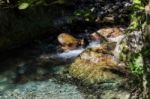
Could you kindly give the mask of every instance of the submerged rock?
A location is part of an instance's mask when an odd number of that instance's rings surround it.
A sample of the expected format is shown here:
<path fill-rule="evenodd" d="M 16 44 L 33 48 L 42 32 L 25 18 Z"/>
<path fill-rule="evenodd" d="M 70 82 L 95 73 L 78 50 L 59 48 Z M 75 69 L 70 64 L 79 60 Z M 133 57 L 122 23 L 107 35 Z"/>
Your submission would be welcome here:
<path fill-rule="evenodd" d="M 57 84 L 54 79 L 49 79 L 51 80 L 43 81 L 31 82 L 31 81 L 25 84 L 20 85 L 10 84 L 9 85 L 8 89 L 3 88 L 3 89 L 0 89 L 0 99 L 84 99 L 84 95 L 79 92 L 81 91 L 78 91 L 76 86 L 68 84 Z M 15 86 L 16 87 L 11 87 L 11 86 Z M 1 88 L 1 84 L 0 87 Z M 4 84 L 3 86 L 5 86 Z"/>

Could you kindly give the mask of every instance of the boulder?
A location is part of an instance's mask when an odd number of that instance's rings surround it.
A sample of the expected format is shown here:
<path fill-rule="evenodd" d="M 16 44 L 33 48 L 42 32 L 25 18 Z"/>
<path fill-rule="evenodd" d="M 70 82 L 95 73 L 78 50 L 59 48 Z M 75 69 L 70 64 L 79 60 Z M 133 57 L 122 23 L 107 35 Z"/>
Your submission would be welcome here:
<path fill-rule="evenodd" d="M 61 45 L 62 50 L 63 48 L 63 51 L 67 51 L 75 49 L 80 46 L 84 44 L 84 41 L 76 38 L 68 33 L 62 33 L 59 35 L 58 35 L 57 39 L 58 37 L 58 41 Z"/>
<path fill-rule="evenodd" d="M 91 34 L 92 35 L 96 34 L 99 35 L 99 36 L 104 38 L 108 41 L 113 42 L 117 42 L 124 37 L 124 33 L 123 28 L 122 28 L 118 26 L 114 26 L 112 27 L 106 27 L 99 29 Z"/>
<path fill-rule="evenodd" d="M 128 72 L 127 68 L 120 62 L 119 61 L 113 54 L 114 48 L 116 47 L 112 47 L 113 45 L 113 43 L 105 43 L 100 45 L 95 48 L 89 48 L 87 49 L 78 56 L 70 66 L 69 71 L 70 74 L 75 78 L 80 79 L 84 82 L 89 84 L 111 81 L 116 81 L 121 80 L 121 78 L 126 76 Z"/>

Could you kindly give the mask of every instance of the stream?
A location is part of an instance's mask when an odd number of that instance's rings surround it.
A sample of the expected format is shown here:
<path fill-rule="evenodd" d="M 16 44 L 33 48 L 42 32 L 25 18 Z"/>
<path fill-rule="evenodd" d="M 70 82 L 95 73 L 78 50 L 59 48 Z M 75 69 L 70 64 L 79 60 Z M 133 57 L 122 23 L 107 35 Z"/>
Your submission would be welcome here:
<path fill-rule="evenodd" d="M 109 27 L 113 27 L 117 24 L 118 25 L 122 24 L 126 27 L 128 24 L 128 15 L 129 13 L 126 7 L 130 6 L 130 0 L 126 0 L 123 2 L 119 0 L 116 0 L 111 3 L 100 1 L 102 0 L 90 1 L 83 0 L 77 1 L 74 5 L 72 9 L 68 8 L 64 9 L 60 8 L 56 9 L 56 14 L 54 10 L 53 13 L 58 17 L 54 17 L 52 24 L 55 27 L 57 27 L 55 32 L 50 30 L 48 32 L 49 37 L 46 37 L 46 40 L 38 40 L 31 44 L 27 44 L 21 47 L 19 47 L 13 50 L 9 50 L 4 53 L 5 54 L 1 53 L 0 62 L 0 99 L 128 99 L 129 95 L 129 90 L 126 90 L 125 86 L 120 86 L 119 83 L 107 82 L 109 83 L 102 83 L 94 85 L 95 86 L 83 84 L 81 80 L 73 78 L 69 73 L 68 68 L 69 66 L 74 60 L 77 57 L 87 49 L 94 48 L 102 42 L 98 41 L 91 41 L 84 47 L 80 47 L 76 49 L 70 51 L 64 52 L 59 51 L 56 37 L 59 33 L 64 32 L 68 32 L 80 39 L 89 36 L 89 33 L 93 33 L 102 28 Z M 90 9 L 88 13 L 96 15 L 97 24 L 95 21 L 89 22 L 83 21 L 86 17 L 75 15 L 74 10 L 77 9 L 77 11 L 83 9 L 83 14 L 88 11 L 87 8 Z M 49 16 L 43 13 L 42 14 L 44 22 L 42 24 L 33 18 L 34 22 L 39 23 L 41 27 L 49 22 L 49 26 L 51 23 L 51 21 L 47 21 L 51 15 L 51 14 L 48 10 Z M 113 23 L 109 22 L 109 20 L 104 20 L 105 18 L 110 17 L 114 18 Z M 37 19 L 41 18 L 38 12 Z M 115 38 L 111 41 L 119 40 Z M 119 20 L 123 20 L 123 22 L 119 22 Z M 70 17 L 73 18 L 70 22 Z M 46 28 L 41 28 L 42 31 Z M 118 52 L 118 48 L 116 51 Z"/>
<path fill-rule="evenodd" d="M 0 73 L 0 99 L 52 99 L 86 99 L 87 95 L 80 91 L 78 87 L 70 81 L 64 80 L 66 81 L 60 81 L 63 79 L 70 78 L 72 77 L 65 73 L 66 69 L 66 64 L 68 64 L 68 61 L 72 60 L 85 50 L 87 48 L 94 47 L 100 43 L 97 42 L 92 42 L 85 48 L 79 48 L 71 51 L 65 52 L 60 53 L 60 52 L 53 53 L 49 52 L 51 51 L 43 52 L 43 48 L 44 48 L 45 51 L 49 49 L 49 44 L 44 44 L 38 45 L 33 47 L 21 48 L 16 51 L 5 56 L 7 58 L 1 59 L 0 66 L 3 67 Z"/>
<path fill-rule="evenodd" d="M 69 74 L 68 67 L 74 60 L 77 57 L 87 49 L 92 48 L 94 48 L 102 44 L 99 40 L 95 41 L 91 41 L 84 47 L 80 47 L 66 52 L 62 52 L 58 50 L 58 45 L 55 43 L 50 43 L 46 41 L 39 41 L 34 44 L 29 45 L 21 47 L 1 56 L 0 63 L 1 70 L 0 71 L 0 99 L 106 99 L 106 97 L 112 97 L 107 99 L 115 99 L 115 97 L 124 97 L 126 98 L 118 98 L 121 99 L 129 99 L 127 97 L 129 97 L 129 93 L 121 84 L 120 86 L 120 82 L 115 82 L 102 83 L 98 85 L 97 84 L 93 86 L 89 85 L 83 84 L 81 80 L 77 79 L 75 79 Z M 85 37 L 85 33 L 84 35 L 80 35 L 82 36 Z M 114 40 L 118 40 L 120 39 L 116 39 Z"/>

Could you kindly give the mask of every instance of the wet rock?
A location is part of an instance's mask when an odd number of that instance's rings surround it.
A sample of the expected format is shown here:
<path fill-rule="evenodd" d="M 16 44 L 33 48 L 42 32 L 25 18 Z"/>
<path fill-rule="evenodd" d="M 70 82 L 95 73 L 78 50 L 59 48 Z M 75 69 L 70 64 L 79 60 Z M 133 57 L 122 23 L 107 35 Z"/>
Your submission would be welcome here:
<path fill-rule="evenodd" d="M 93 48 L 90 49 L 95 52 L 107 54 L 111 54 L 112 55 L 114 50 L 116 46 L 116 42 L 109 42 L 102 44 L 98 44 L 100 45 Z"/>
<path fill-rule="evenodd" d="M 120 59 L 126 62 L 129 61 L 129 58 L 130 60 L 133 53 L 137 53 L 141 52 L 144 45 L 143 38 L 144 40 L 143 35 L 141 31 L 132 31 L 134 32 L 130 32 L 124 37 L 119 46 L 121 50 L 120 57 Z"/>
<path fill-rule="evenodd" d="M 102 19 L 98 17 L 97 18 L 95 21 L 98 23 L 114 23 L 115 19 L 114 16 L 107 16 Z"/>
<path fill-rule="evenodd" d="M 140 52 L 142 49 L 144 45 L 143 38 L 144 40 L 143 36 L 142 31 L 134 31 L 132 32 L 126 36 L 123 40 L 123 42 L 127 44 L 128 48 L 128 50 L 133 52 L 136 53 Z"/>
<path fill-rule="evenodd" d="M 113 90 L 115 91 L 108 90 L 106 91 L 104 91 L 101 97 L 101 99 L 106 99 L 106 97 L 109 99 L 129 99 L 130 95 L 128 91 L 125 91 L 121 90 L 123 91 L 119 91 Z"/>
<path fill-rule="evenodd" d="M 96 31 L 97 31 L 92 33 L 93 34 L 99 35 L 99 37 L 102 37 L 103 38 L 103 41 L 107 41 L 107 42 L 116 42 L 116 44 L 114 43 L 114 44 L 112 44 L 112 47 L 114 47 L 114 50 L 113 53 L 114 53 L 114 55 L 116 58 L 119 59 L 121 51 L 122 52 L 122 48 L 120 46 L 122 41 L 125 38 L 125 34 L 124 34 L 124 28 L 118 26 L 113 26 L 113 27 L 104 27 L 104 28 L 102 28 Z M 115 44 L 115 46 L 113 46 Z M 110 45 L 108 44 L 108 45 Z"/>
<path fill-rule="evenodd" d="M 113 27 L 108 27 L 102 28 L 98 30 L 95 32 L 93 33 L 96 33 L 104 37 L 106 38 L 104 39 L 108 39 L 106 40 L 113 42 L 117 42 L 119 41 L 117 40 L 122 37 L 124 33 L 123 28 L 122 28 L 115 26 Z M 120 38 L 117 39 L 118 36 Z"/>
<path fill-rule="evenodd" d="M 62 34 L 58 35 L 58 40 L 61 45 L 61 48 L 65 51 L 67 51 L 75 49 L 79 46 L 83 45 L 84 43 L 84 41 L 82 40 L 80 40 L 67 33 L 60 33 Z"/>
<path fill-rule="evenodd" d="M 130 7 L 132 4 L 133 3 L 129 0 L 123 0 L 125 1 L 117 0 L 112 0 L 114 1 L 106 0 L 92 0 L 94 1 L 87 0 L 89 1 L 85 0 L 77 0 L 76 5 L 78 4 L 80 6 L 76 6 L 76 9 L 80 10 L 82 9 L 83 11 L 87 11 L 87 9 L 93 9 L 95 10 L 91 11 L 92 15 L 95 15 L 93 16 L 99 20 L 95 20 L 99 23 L 110 23 L 108 24 L 118 23 L 129 24 L 129 18 L 128 14 L 130 13 L 128 7 Z M 110 17 L 113 17 L 109 19 L 108 17 L 112 16 Z M 82 18 L 81 16 L 80 18 Z"/>
<path fill-rule="evenodd" d="M 92 92 L 92 95 L 87 95 L 86 98 L 98 99 L 107 99 L 105 98 L 112 99 L 125 99 L 129 98 L 130 95 L 129 88 L 127 81 L 128 80 L 130 79 L 130 74 L 128 69 L 126 65 L 119 60 L 115 55 L 116 54 L 115 52 L 117 44 L 117 42 L 109 42 L 101 44 L 100 44 L 97 46 L 92 48 L 88 48 L 79 55 L 70 66 L 69 69 L 69 74 L 74 78 L 80 80 L 83 85 L 88 86 L 85 90 L 86 93 L 87 91 L 91 94 Z"/>
<path fill-rule="evenodd" d="M 103 36 L 98 34 L 99 33 L 93 32 L 95 33 L 90 34 L 90 37 L 91 41 L 96 41 L 102 43 L 107 41 Z"/>

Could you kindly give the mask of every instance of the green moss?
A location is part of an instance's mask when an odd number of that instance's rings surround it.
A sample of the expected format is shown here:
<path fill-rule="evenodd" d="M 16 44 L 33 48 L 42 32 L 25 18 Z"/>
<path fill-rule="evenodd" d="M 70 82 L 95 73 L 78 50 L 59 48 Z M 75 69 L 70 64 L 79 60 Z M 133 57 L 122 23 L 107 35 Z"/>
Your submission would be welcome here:
<path fill-rule="evenodd" d="M 89 63 L 86 61 L 80 60 L 79 58 L 77 59 L 76 59 L 74 63 L 70 66 L 69 71 L 69 72 L 72 76 L 81 80 L 85 83 L 88 84 L 94 84 L 102 82 L 113 81 L 121 78 L 116 74 L 112 72 L 108 69 L 107 70 L 107 66 L 102 66 L 98 64 Z"/>

